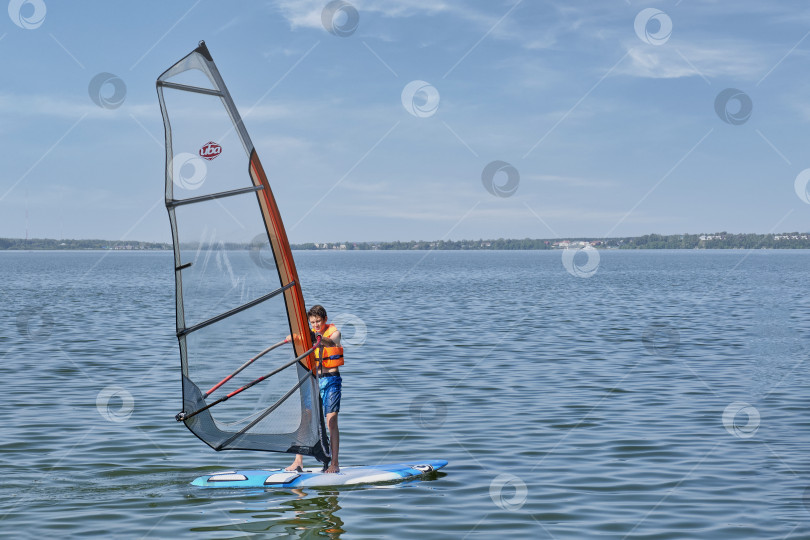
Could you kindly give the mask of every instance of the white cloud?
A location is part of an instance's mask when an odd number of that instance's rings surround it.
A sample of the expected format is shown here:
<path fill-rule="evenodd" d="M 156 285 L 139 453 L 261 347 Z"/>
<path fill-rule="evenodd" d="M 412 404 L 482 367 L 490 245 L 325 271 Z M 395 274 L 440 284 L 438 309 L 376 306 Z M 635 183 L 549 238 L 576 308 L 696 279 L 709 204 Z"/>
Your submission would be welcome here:
<path fill-rule="evenodd" d="M 810 104 L 806 103 L 806 102 L 802 96 L 798 96 L 791 100 L 789 104 L 801 117 L 802 121 L 806 122 L 810 122 Z"/>
<path fill-rule="evenodd" d="M 84 102 L 45 95 L 22 95 L 0 94 L 0 114 L 11 116 L 42 116 L 60 118 L 76 119 L 86 114 L 92 118 L 119 118 L 123 116 L 124 111 L 131 112 L 131 107 L 125 105 L 118 109 L 114 110 L 103 109 L 92 103 L 89 98 Z"/>
<path fill-rule="evenodd" d="M 347 180 L 341 184 L 342 189 L 360 194 L 371 194 L 376 195 L 383 199 L 390 200 L 396 200 L 397 196 L 391 192 L 392 186 L 391 182 L 369 182 Z"/>
<path fill-rule="evenodd" d="M 367 206 L 358 205 L 345 209 L 349 210 L 348 215 L 354 216 L 380 218 L 387 219 L 402 219 L 420 221 L 433 221 L 448 222 L 457 221 L 462 214 L 456 215 L 452 214 L 446 208 L 434 209 L 428 209 L 417 207 L 400 206 L 383 209 L 375 205 Z"/>
<path fill-rule="evenodd" d="M 125 102 L 120 108 L 114 110 L 102 109 L 88 100 L 72 100 L 50 95 L 22 95 L 0 94 L 0 114 L 9 116 L 28 117 L 38 116 L 55 118 L 76 119 L 86 114 L 90 119 L 99 119 L 118 120 L 132 116 L 139 118 L 159 118 L 160 112 L 154 103 L 141 104 Z M 244 120 L 255 122 L 293 118 L 299 118 L 303 112 L 312 108 L 308 103 L 285 102 L 284 104 L 265 104 L 239 108 Z M 191 118 L 198 121 L 208 118 L 221 118 L 222 114 L 221 110 L 200 110 L 199 108 L 174 106 L 169 110 L 172 119 Z"/>
<path fill-rule="evenodd" d="M 256 140 L 255 144 L 257 148 L 261 148 L 278 155 L 284 155 L 288 156 L 292 154 L 311 151 L 313 148 L 313 142 L 309 140 L 301 138 L 289 136 L 267 136 Z"/>
<path fill-rule="evenodd" d="M 349 2 L 357 9 L 362 20 L 363 12 L 372 13 L 378 13 L 385 17 L 407 17 L 422 13 L 434 14 L 450 10 L 451 6 L 447 2 L 426 0 L 391 0 L 373 1 L 353 0 Z M 292 28 L 322 28 L 321 14 L 328 1 L 322 0 L 278 0 L 276 4 L 284 17 L 288 20 Z"/>
<path fill-rule="evenodd" d="M 424 240 L 481 238 L 485 239 L 506 238 L 547 238 L 579 236 L 589 236 L 598 237 L 623 219 L 625 227 L 631 225 L 640 226 L 645 233 L 650 227 L 670 222 L 671 216 L 652 215 L 638 210 L 625 219 L 626 209 L 614 210 L 586 205 L 544 205 L 541 201 L 530 204 L 531 210 L 523 203 L 529 199 L 517 196 L 511 199 L 495 199 L 485 194 L 481 199 L 466 197 L 455 200 L 434 201 L 418 200 L 399 200 L 398 204 L 385 206 L 367 201 L 341 206 L 341 210 L 354 218 L 367 218 L 380 225 L 380 230 L 389 230 L 387 239 L 414 240 L 420 238 Z M 406 227 L 409 232 L 392 234 L 398 227 Z M 354 240 L 365 240 L 374 236 L 352 238 Z M 620 236 L 625 233 L 617 233 L 612 236 Z M 418 232 L 410 229 L 417 226 Z"/>
<path fill-rule="evenodd" d="M 110 110 L 102 108 L 94 104 L 87 98 L 86 102 L 82 99 L 71 100 L 51 95 L 26 95 L 0 94 L 0 113 L 8 118 L 17 117 L 21 118 L 34 117 L 40 117 L 75 120 L 85 115 L 87 119 L 100 120 L 120 120 L 125 119 L 129 121 L 130 117 L 160 119 L 160 112 L 154 103 L 141 104 L 126 102 L 119 108 Z"/>
<path fill-rule="evenodd" d="M 602 188 L 613 187 L 618 184 L 612 181 L 593 178 L 584 178 L 580 177 L 540 174 L 535 175 L 523 175 L 522 179 L 526 181 L 535 181 L 558 184 L 563 184 L 572 187 L 598 187 Z"/>
<path fill-rule="evenodd" d="M 214 31 L 213 34 L 216 35 L 237 25 L 243 23 L 242 18 L 237 16 L 238 17 L 233 17 L 228 21 Z"/>
<path fill-rule="evenodd" d="M 301 27 L 308 28 L 315 28 L 321 26 L 321 12 L 324 6 L 324 2 L 316 0 L 282 0 L 277 3 L 278 7 L 282 14 L 288 21 L 293 29 Z"/>
<path fill-rule="evenodd" d="M 750 43 L 741 43 L 737 42 L 706 46 L 686 44 L 677 46 L 671 43 L 658 47 L 634 45 L 629 49 L 629 60 L 618 67 L 617 72 L 632 76 L 648 78 L 676 78 L 698 76 L 709 78 L 722 77 L 745 79 L 757 79 L 765 74 L 769 68 L 765 58 L 761 52 L 753 49 Z"/>
<path fill-rule="evenodd" d="M 517 41 L 528 50 L 548 49 L 557 43 L 556 33 L 563 28 L 571 28 L 574 24 L 570 22 L 553 29 L 533 27 L 529 29 L 520 28 L 520 14 L 510 12 L 514 6 L 516 13 L 522 7 L 528 7 L 520 1 L 493 5 L 485 12 L 459 2 L 432 0 L 352 0 L 348 2 L 358 10 L 362 27 L 363 15 L 374 13 L 386 18 L 403 18 L 421 15 L 434 16 L 440 14 L 450 15 L 466 23 L 471 23 L 475 29 L 493 38 L 508 41 Z M 321 15 L 327 0 L 276 0 L 277 7 L 293 28 L 322 28 Z M 391 37 L 385 33 L 376 36 L 385 41 L 392 41 Z M 422 46 L 430 46 L 424 42 Z"/>

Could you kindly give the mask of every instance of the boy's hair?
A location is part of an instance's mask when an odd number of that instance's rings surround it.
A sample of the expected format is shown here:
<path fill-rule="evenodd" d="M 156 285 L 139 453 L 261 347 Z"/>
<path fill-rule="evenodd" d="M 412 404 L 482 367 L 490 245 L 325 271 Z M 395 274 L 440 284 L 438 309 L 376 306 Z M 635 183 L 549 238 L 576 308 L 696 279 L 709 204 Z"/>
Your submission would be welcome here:
<path fill-rule="evenodd" d="M 313 305 L 307 313 L 307 317 L 317 317 L 326 320 L 327 318 L 327 313 L 324 307 L 320 305 Z"/>

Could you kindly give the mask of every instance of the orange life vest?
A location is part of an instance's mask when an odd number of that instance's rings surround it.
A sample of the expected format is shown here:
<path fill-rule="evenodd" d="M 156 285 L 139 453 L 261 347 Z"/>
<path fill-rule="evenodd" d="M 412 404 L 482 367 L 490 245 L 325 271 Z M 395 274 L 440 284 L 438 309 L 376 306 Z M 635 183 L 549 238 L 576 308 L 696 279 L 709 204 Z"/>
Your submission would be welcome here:
<path fill-rule="evenodd" d="M 323 358 L 322 367 L 325 369 L 329 369 L 344 365 L 343 347 L 337 346 L 331 347 L 326 346 L 316 348 L 314 352 L 316 360 L 321 358 L 321 351 L 323 351 Z M 334 324 L 328 324 L 322 335 L 323 338 L 328 338 L 336 332 L 338 331 Z"/>

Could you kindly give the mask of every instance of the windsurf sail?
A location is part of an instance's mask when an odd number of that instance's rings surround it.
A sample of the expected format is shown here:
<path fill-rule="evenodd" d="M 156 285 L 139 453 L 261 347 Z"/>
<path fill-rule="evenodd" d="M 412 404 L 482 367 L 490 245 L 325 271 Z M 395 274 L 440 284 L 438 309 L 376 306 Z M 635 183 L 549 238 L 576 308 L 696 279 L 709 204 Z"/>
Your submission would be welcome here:
<path fill-rule="evenodd" d="M 165 199 L 173 238 L 176 303 L 176 329 L 181 359 L 182 411 L 176 416 L 189 430 L 215 450 L 253 450 L 307 454 L 328 464 L 329 448 L 320 402 L 314 355 L 300 282 L 280 215 L 263 168 L 241 118 L 204 41 L 198 47 L 160 75 L 156 84 L 165 130 Z"/>

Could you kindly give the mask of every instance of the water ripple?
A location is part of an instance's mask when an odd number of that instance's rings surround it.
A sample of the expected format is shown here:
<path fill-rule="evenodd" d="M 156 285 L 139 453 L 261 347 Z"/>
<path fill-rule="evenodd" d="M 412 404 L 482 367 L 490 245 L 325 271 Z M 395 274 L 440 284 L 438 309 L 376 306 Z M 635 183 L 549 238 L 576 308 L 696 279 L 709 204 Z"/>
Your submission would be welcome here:
<path fill-rule="evenodd" d="M 557 252 L 295 252 L 307 301 L 359 317 L 369 331 L 365 343 L 347 346 L 341 426 L 341 463 L 359 465 L 427 458 L 449 459 L 446 471 L 420 481 L 338 490 L 199 490 L 187 484 L 194 476 L 215 470 L 285 466 L 291 457 L 253 452 L 213 452 L 172 419 L 180 407 L 171 256 L 166 253 L 1 253 L 0 378 L 4 400 L 0 445 L 3 473 L 0 526 L 18 536 L 165 537 L 491 538 L 496 535 L 538 538 L 810 538 L 810 431 L 807 359 L 810 300 L 802 288 L 810 255 L 803 252 L 601 252 L 599 271 L 589 280 L 569 275 Z"/>

